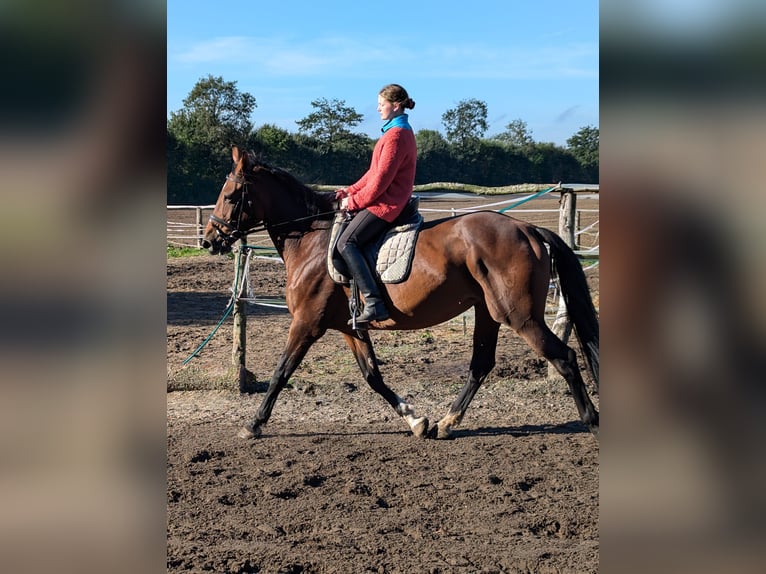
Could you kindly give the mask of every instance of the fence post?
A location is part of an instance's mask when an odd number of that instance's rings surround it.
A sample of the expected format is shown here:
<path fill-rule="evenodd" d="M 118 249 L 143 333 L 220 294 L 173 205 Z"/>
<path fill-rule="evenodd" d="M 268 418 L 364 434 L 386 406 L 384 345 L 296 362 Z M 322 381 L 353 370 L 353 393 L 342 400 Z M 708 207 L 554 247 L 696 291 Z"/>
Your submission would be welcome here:
<path fill-rule="evenodd" d="M 247 257 L 245 246 L 248 238 L 244 237 L 239 242 L 239 248 L 236 254 L 236 276 L 240 280 L 233 288 L 237 291 L 234 295 L 235 299 L 233 310 L 233 337 L 232 364 L 238 371 L 239 389 L 242 390 L 247 381 L 246 358 L 246 302 L 240 299 L 246 295 L 245 290 L 247 285 L 248 277 L 244 277 Z"/>
<path fill-rule="evenodd" d="M 204 229 L 202 222 L 202 209 L 199 205 L 196 208 L 196 214 L 197 236 L 197 247 L 202 249 L 202 237 Z"/>
<path fill-rule="evenodd" d="M 573 249 L 575 248 L 576 220 L 576 195 L 572 189 L 563 188 L 561 192 L 559 222 L 559 226 L 558 233 L 565 243 Z M 555 320 L 551 329 L 556 336 L 558 337 L 566 344 L 571 333 L 572 325 L 569 319 L 563 294 L 559 290 L 559 304 Z M 548 381 L 564 379 L 553 366 L 549 362 L 548 367 Z"/>
<path fill-rule="evenodd" d="M 563 188 L 561 194 L 559 220 L 559 234 L 569 247 L 574 249 L 575 243 L 576 195 L 572 189 Z"/>
<path fill-rule="evenodd" d="M 581 219 L 582 213 L 578 210 L 575 211 L 574 231 L 575 235 L 572 247 L 574 250 L 580 249 L 581 245 L 576 234 L 581 230 L 582 226 Z"/>

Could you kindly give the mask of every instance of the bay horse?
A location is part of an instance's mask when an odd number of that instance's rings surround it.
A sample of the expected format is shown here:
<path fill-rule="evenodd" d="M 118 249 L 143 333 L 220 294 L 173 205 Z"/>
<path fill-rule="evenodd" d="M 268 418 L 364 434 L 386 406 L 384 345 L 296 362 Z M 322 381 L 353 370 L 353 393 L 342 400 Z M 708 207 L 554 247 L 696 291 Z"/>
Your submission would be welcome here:
<path fill-rule="evenodd" d="M 238 432 L 242 438 L 257 438 L 270 417 L 278 396 L 312 345 L 331 328 L 342 333 L 367 383 L 406 421 L 414 436 L 447 439 L 460 422 L 475 394 L 494 366 L 499 327 L 505 324 L 521 336 L 535 352 L 549 361 L 568 383 L 581 420 L 596 435 L 600 418 L 581 377 L 574 350 L 561 341 L 545 324 L 544 313 L 553 261 L 588 370 L 598 385 L 599 324 L 582 267 L 573 251 L 553 232 L 493 211 L 480 211 L 424 223 L 420 231 L 409 276 L 402 283 L 382 285 L 390 318 L 369 324 L 371 330 L 416 330 L 438 325 L 474 307 L 473 351 L 467 380 L 445 416 L 430 428 L 428 418 L 416 416 L 415 409 L 383 382 L 368 330 L 355 330 L 350 326 L 349 289 L 332 280 L 326 265 L 331 220 L 338 206 L 334 193 L 313 191 L 288 173 L 256 161 L 252 154 L 234 146 L 232 150 L 233 167 L 224 183 L 204 232 L 203 245 L 213 254 L 229 252 L 234 241 L 254 231 L 266 230 L 287 267 L 286 302 L 292 317 L 285 346 L 255 417 Z"/>

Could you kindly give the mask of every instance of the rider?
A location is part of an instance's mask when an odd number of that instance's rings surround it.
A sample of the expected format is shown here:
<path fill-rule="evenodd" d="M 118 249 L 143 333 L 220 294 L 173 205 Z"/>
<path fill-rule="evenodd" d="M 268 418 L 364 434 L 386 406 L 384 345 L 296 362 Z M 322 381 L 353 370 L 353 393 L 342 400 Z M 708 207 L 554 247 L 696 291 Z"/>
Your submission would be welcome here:
<path fill-rule="evenodd" d="M 336 199 L 341 199 L 341 208 L 356 214 L 338 240 L 337 248 L 361 292 L 365 303 L 364 308 L 356 320 L 357 326 L 365 327 L 367 322 L 386 320 L 389 315 L 386 305 L 381 296 L 378 285 L 363 253 L 363 246 L 379 237 L 404 209 L 412 195 L 415 176 L 417 151 L 415 136 L 404 110 L 414 108 L 415 104 L 403 87 L 397 84 L 389 84 L 381 89 L 378 95 L 377 111 L 385 122 L 381 129 L 383 134 L 375 144 L 369 169 L 357 182 L 336 192 Z"/>

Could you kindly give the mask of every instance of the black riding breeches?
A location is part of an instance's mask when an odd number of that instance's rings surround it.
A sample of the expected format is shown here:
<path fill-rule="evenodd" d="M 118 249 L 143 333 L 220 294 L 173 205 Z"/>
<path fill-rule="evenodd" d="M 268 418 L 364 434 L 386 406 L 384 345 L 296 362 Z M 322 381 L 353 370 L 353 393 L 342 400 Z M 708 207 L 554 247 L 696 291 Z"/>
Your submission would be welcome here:
<path fill-rule="evenodd" d="M 377 217 L 365 209 L 357 213 L 338 239 L 337 245 L 337 249 L 339 253 L 343 254 L 347 245 L 351 245 L 361 250 L 364 246 L 380 237 L 388 228 L 390 224 L 384 220 Z"/>

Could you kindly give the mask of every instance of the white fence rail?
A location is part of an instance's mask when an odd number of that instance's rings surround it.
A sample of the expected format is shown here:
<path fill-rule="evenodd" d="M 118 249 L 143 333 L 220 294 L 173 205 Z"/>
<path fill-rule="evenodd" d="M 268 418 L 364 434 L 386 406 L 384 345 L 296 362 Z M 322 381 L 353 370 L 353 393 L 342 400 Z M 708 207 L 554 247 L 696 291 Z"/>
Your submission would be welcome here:
<path fill-rule="evenodd" d="M 167 246 L 182 246 L 202 248 L 202 234 L 208 218 L 215 207 L 211 205 L 168 205 L 167 226 L 166 230 Z M 592 259 L 598 257 L 599 232 L 598 209 L 586 209 L 576 208 L 575 233 L 577 245 L 583 246 L 576 252 L 583 258 Z M 518 196 L 501 201 L 490 201 L 485 204 L 468 207 L 453 207 L 446 209 L 428 208 L 428 204 L 434 201 L 442 203 L 449 202 L 451 198 L 433 197 L 422 193 L 420 211 L 428 219 L 464 213 L 481 209 L 493 209 L 502 205 L 519 201 Z M 514 208 L 507 214 L 524 219 L 526 215 L 535 215 L 536 223 L 554 230 L 558 228 L 560 209 L 544 209 Z M 263 237 L 249 236 L 248 242 L 269 244 L 268 238 L 264 233 Z M 476 196 L 455 198 L 455 204 L 469 199 L 475 201 Z M 549 192 L 558 195 L 560 190 Z M 541 216 L 544 221 L 540 223 Z M 568 187 L 565 183 L 564 188 Z"/>
<path fill-rule="evenodd" d="M 167 205 L 167 211 L 193 211 L 195 214 L 195 222 L 183 221 L 171 221 L 169 216 L 167 219 L 166 236 L 168 246 L 169 245 L 202 247 L 202 235 L 206 221 L 203 217 L 203 211 L 207 210 L 211 212 L 215 206 L 211 205 L 196 206 L 194 205 Z"/>

